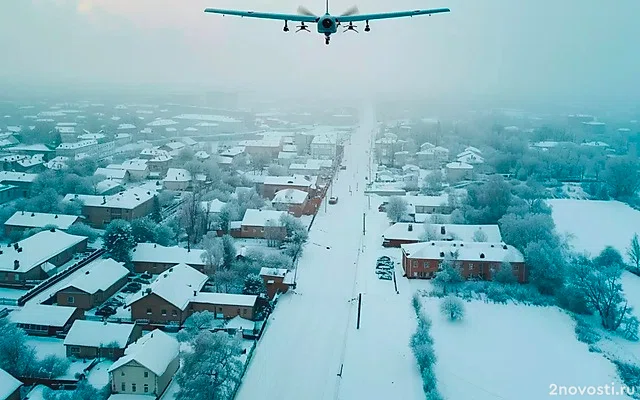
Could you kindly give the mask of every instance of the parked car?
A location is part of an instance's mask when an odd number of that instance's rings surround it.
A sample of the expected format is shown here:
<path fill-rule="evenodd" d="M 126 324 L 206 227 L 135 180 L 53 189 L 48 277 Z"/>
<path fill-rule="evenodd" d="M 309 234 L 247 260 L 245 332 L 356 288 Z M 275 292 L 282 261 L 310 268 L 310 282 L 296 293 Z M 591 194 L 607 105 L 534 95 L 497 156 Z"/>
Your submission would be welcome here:
<path fill-rule="evenodd" d="M 338 197 L 337 196 L 333 196 L 329 198 L 329 204 L 337 204 L 338 201 Z"/>
<path fill-rule="evenodd" d="M 108 317 L 112 315 L 116 314 L 116 310 L 114 307 L 108 306 L 103 306 L 102 308 L 98 309 L 95 313 L 95 315 L 100 316 Z"/>
<path fill-rule="evenodd" d="M 382 280 L 392 280 L 392 276 L 390 272 L 386 271 L 383 272 L 385 273 L 382 273 L 378 274 L 378 278 Z"/>
<path fill-rule="evenodd" d="M 382 256 L 377 259 L 378 262 L 384 261 L 382 262 L 388 262 L 392 261 L 390 257 L 386 256 Z"/>
<path fill-rule="evenodd" d="M 346 164 L 345 166 L 344 164 L 340 166 L 341 171 L 342 170 L 346 170 L 347 169 Z"/>

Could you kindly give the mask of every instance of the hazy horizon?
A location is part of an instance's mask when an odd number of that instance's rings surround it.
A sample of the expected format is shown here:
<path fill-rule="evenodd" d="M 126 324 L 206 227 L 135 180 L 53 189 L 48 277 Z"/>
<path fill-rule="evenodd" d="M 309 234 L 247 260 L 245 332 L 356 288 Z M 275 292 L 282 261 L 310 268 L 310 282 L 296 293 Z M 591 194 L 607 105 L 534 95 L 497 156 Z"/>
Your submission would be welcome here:
<path fill-rule="evenodd" d="M 361 13 L 421 8 L 451 7 L 450 14 L 371 22 L 372 32 L 337 34 L 328 47 L 312 27 L 312 33 L 283 33 L 281 22 L 205 14 L 203 8 L 212 7 L 294 13 L 299 2 L 292 0 L 267 1 L 197 0 L 178 4 L 164 0 L 23 0 L 4 5 L 0 20 L 0 44 L 7 56 L 0 71 L 0 83 L 15 85 L 89 87 L 150 86 L 168 90 L 219 89 L 313 96 L 344 96 L 354 92 L 364 95 L 379 93 L 446 99 L 506 100 L 544 102 L 613 102 L 625 105 L 638 100 L 640 56 L 630 48 L 634 37 L 640 37 L 640 27 L 634 21 L 640 9 L 638 0 L 619 0 L 614 7 L 605 7 L 602 1 L 581 2 L 577 0 L 511 2 L 504 0 L 488 0 L 482 3 L 457 0 L 420 1 L 402 0 L 391 5 L 375 0 L 358 3 Z M 352 5 L 345 0 L 332 0 L 331 11 L 337 14 Z M 323 11 L 323 1 L 304 4 L 315 12 Z"/>

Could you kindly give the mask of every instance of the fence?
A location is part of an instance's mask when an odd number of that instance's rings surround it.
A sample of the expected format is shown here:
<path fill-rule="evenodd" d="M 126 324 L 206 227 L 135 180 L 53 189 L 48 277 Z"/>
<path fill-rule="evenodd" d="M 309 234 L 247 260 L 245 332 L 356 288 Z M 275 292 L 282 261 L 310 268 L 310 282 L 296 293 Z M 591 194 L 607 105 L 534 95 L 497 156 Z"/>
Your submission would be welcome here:
<path fill-rule="evenodd" d="M 54 275 L 42 282 L 37 286 L 27 292 L 17 300 L 17 305 L 23 306 L 30 300 L 47 289 L 69 276 L 81 268 L 100 257 L 106 251 L 103 249 L 98 249 L 82 260 L 74 264 L 70 267 Z"/>

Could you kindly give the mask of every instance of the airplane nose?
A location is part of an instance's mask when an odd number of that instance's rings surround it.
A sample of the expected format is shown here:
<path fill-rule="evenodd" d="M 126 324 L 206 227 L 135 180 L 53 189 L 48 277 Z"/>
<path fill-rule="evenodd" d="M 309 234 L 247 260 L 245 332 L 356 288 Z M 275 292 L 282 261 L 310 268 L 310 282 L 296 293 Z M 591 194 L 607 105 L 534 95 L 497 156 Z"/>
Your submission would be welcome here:
<path fill-rule="evenodd" d="M 322 21 L 322 26 L 327 29 L 332 27 L 333 23 L 334 22 L 330 21 L 332 20 L 327 18 Z"/>

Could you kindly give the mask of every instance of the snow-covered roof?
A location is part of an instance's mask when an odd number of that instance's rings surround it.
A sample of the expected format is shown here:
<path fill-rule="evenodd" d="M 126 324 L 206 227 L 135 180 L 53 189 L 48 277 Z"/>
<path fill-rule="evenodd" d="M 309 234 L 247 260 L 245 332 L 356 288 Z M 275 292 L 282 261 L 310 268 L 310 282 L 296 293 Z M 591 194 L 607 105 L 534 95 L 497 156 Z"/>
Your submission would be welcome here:
<path fill-rule="evenodd" d="M 292 176 L 264 176 L 264 184 L 267 185 L 292 186 L 307 187 L 311 187 L 316 185 L 317 180 L 317 176 L 294 175 Z"/>
<path fill-rule="evenodd" d="M 446 168 L 451 169 L 463 169 L 467 170 L 469 169 L 473 169 L 473 166 L 469 164 L 462 162 L 451 162 L 446 165 Z"/>
<path fill-rule="evenodd" d="M 166 119 L 157 119 L 147 124 L 147 126 L 166 126 L 173 125 L 177 124 L 177 122 L 172 120 Z"/>
<path fill-rule="evenodd" d="M 219 154 L 224 157 L 234 157 L 239 155 L 245 152 L 245 148 L 242 146 L 237 146 L 228 149 Z"/>
<path fill-rule="evenodd" d="M 12 395 L 21 385 L 22 387 L 22 383 L 4 370 L 0 368 L 0 399 L 8 399 L 10 395 Z"/>
<path fill-rule="evenodd" d="M 307 200 L 308 194 L 307 192 L 296 189 L 291 188 L 285 189 L 276 192 L 272 203 L 291 204 L 303 204 Z"/>
<path fill-rule="evenodd" d="M 475 232 L 479 230 L 486 234 L 488 242 L 502 242 L 502 237 L 498 225 L 473 225 L 451 224 L 429 224 L 428 228 L 434 236 L 432 240 L 449 240 L 454 239 L 466 242 L 473 242 Z M 427 226 L 425 224 L 411 223 L 396 223 L 388 228 L 383 234 L 383 238 L 389 240 L 420 240 Z M 442 233 L 444 227 L 444 234 Z"/>
<path fill-rule="evenodd" d="M 202 160 L 210 158 L 210 156 L 207 152 L 203 151 L 199 151 L 194 154 L 194 157 Z"/>
<path fill-rule="evenodd" d="M 297 147 L 296 145 L 286 144 L 287 145 L 283 145 L 282 151 L 285 152 L 297 152 Z"/>
<path fill-rule="evenodd" d="M 222 115 L 197 114 L 196 114 L 182 114 L 175 117 L 175 119 L 192 120 L 196 120 L 218 122 L 233 123 L 237 123 L 241 122 L 240 120 L 230 117 Z"/>
<path fill-rule="evenodd" d="M 470 153 L 463 155 L 465 156 L 458 156 L 457 161 L 461 163 L 472 164 L 479 164 L 484 163 L 484 158 L 472 152 L 468 152 Z"/>
<path fill-rule="evenodd" d="M 301 164 L 297 163 L 293 163 L 289 165 L 289 170 L 304 171 L 308 171 L 317 173 L 320 171 L 321 167 L 319 165 Z"/>
<path fill-rule="evenodd" d="M 114 342 L 118 344 L 118 348 L 123 349 L 127 346 L 130 337 L 135 327 L 135 324 L 110 323 L 106 322 L 82 320 L 76 320 L 65 337 L 64 344 L 66 346 L 103 347 Z"/>
<path fill-rule="evenodd" d="M 190 265 L 204 265 L 205 263 L 202 259 L 202 257 L 205 252 L 204 250 L 196 249 L 187 250 L 186 248 L 176 246 L 168 247 L 162 246 L 152 243 L 139 243 L 132 252 L 132 261 L 136 262 L 178 264 L 182 263 Z"/>
<path fill-rule="evenodd" d="M 37 304 L 28 304 L 23 307 L 9 313 L 8 317 L 13 323 L 20 324 L 26 324 L 46 326 L 59 327 L 64 327 L 76 310 L 76 307 L 60 306 Z"/>
<path fill-rule="evenodd" d="M 120 124 L 117 129 L 120 130 L 132 129 L 136 129 L 136 126 L 132 124 Z"/>
<path fill-rule="evenodd" d="M 337 139 L 335 135 L 325 134 L 321 135 L 315 136 L 314 137 L 311 143 L 313 145 L 335 145 L 337 141 Z"/>
<path fill-rule="evenodd" d="M 105 291 L 121 279 L 128 275 L 129 271 L 123 264 L 112 259 L 100 259 L 91 263 L 91 268 L 84 273 L 71 280 L 68 285 L 63 288 L 73 287 L 86 293 L 90 294 L 94 294 L 100 291 Z"/>
<path fill-rule="evenodd" d="M 233 329 L 252 330 L 255 328 L 255 322 L 241 317 L 242 316 L 238 315 L 231 319 L 225 324 L 225 328 L 229 329 Z"/>
<path fill-rule="evenodd" d="M 148 369 L 157 376 L 163 375 L 170 363 L 178 357 L 180 345 L 177 340 L 158 329 L 156 329 L 140 338 L 125 349 L 125 355 L 116 361 L 108 370 L 110 373 L 132 361 L 134 361 Z"/>
<path fill-rule="evenodd" d="M 191 173 L 185 169 L 179 168 L 169 168 L 167 172 L 166 177 L 162 180 L 165 182 L 190 182 L 192 179 Z"/>
<path fill-rule="evenodd" d="M 281 160 L 288 159 L 292 159 L 297 157 L 297 154 L 292 152 L 279 152 L 278 157 L 278 159 L 283 159 Z"/>
<path fill-rule="evenodd" d="M 426 142 L 420 145 L 420 150 L 424 150 L 431 149 L 435 147 L 435 145 L 429 142 Z"/>
<path fill-rule="evenodd" d="M 61 143 L 61 144 L 57 146 L 56 150 L 68 150 L 79 149 L 96 145 L 98 144 L 97 140 L 81 140 L 83 141 L 73 142 Z"/>
<path fill-rule="evenodd" d="M 82 201 L 84 206 L 110 208 L 133 209 L 150 200 L 158 193 L 151 190 L 147 190 L 143 188 L 131 188 L 117 194 L 107 196 L 93 195 L 87 195 L 69 194 L 64 197 L 64 201 L 73 201 L 77 200 Z"/>
<path fill-rule="evenodd" d="M 592 141 L 590 142 L 583 143 L 580 145 L 584 146 L 597 147 L 609 147 L 609 145 L 607 143 L 598 141 Z"/>
<path fill-rule="evenodd" d="M 41 144 L 35 144 L 27 145 L 22 144 L 6 149 L 9 151 L 20 151 L 41 152 L 45 153 L 47 152 L 51 152 L 53 151 L 46 146 L 47 145 Z"/>
<path fill-rule="evenodd" d="M 191 297 L 190 302 L 208 304 L 213 304 L 237 306 L 241 306 L 250 307 L 254 306 L 257 300 L 258 296 L 254 295 L 235 294 L 206 292 L 197 292 L 196 295 Z"/>
<path fill-rule="evenodd" d="M 131 159 L 123 162 L 119 167 L 120 168 L 131 171 L 144 171 L 148 169 L 147 160 L 141 159 Z M 117 168 L 117 165 L 110 165 L 106 168 Z"/>
<path fill-rule="evenodd" d="M 42 228 L 48 225 L 53 225 L 63 230 L 67 229 L 79 219 L 79 217 L 75 215 L 70 215 L 46 213 L 36 213 L 20 211 L 16 211 L 5 223 L 4 225 L 33 228 Z"/>
<path fill-rule="evenodd" d="M 268 226 L 268 222 L 271 221 L 276 226 L 283 226 L 280 220 L 281 216 L 288 214 L 283 211 L 267 210 L 247 209 L 240 226 L 251 226 L 264 227 Z"/>
<path fill-rule="evenodd" d="M 184 311 L 193 297 L 195 292 L 199 292 L 209 278 L 205 275 L 188 265 L 182 263 L 172 267 L 163 273 L 151 284 L 147 290 Z M 141 292 L 130 300 L 129 305 L 146 296 L 146 292 Z"/>
<path fill-rule="evenodd" d="M 185 148 L 185 143 L 172 141 L 174 142 L 169 142 L 164 145 L 165 146 L 172 150 L 179 150 Z"/>
<path fill-rule="evenodd" d="M 0 158 L 0 162 L 16 162 L 20 160 L 28 159 L 30 157 L 29 156 L 22 154 L 12 154 L 14 155 L 9 155 L 1 157 Z"/>
<path fill-rule="evenodd" d="M 603 122 L 595 121 L 590 121 L 588 122 L 583 122 L 581 123 L 585 125 L 596 126 L 603 126 L 607 125 Z"/>
<path fill-rule="evenodd" d="M 293 280 L 294 276 L 293 272 L 283 268 L 274 268 L 262 267 L 260 271 L 260 276 L 269 277 L 280 277 L 284 278 L 283 281 L 284 284 L 293 284 Z"/>
<path fill-rule="evenodd" d="M 266 139 L 252 140 L 245 140 L 240 142 L 239 145 L 247 147 L 253 147 L 274 148 L 279 148 L 280 146 L 280 142 L 278 137 L 277 139 L 279 140 L 268 139 L 264 138 Z"/>
<path fill-rule="evenodd" d="M 468 151 L 473 152 L 479 155 L 483 154 L 482 153 L 482 151 L 477 148 L 472 146 L 469 146 L 465 148 L 465 151 Z"/>
<path fill-rule="evenodd" d="M 428 242 L 401 245 L 404 254 L 411 259 L 420 259 L 441 260 L 455 252 L 458 253 L 457 260 L 461 261 L 510 262 L 524 262 L 524 257 L 521 252 L 512 246 L 503 243 L 489 242 L 440 241 L 432 241 Z"/>
<path fill-rule="evenodd" d="M 80 136 L 79 134 L 78 139 L 83 140 L 98 140 L 105 139 L 106 137 L 106 135 L 101 133 L 86 133 L 81 135 Z"/>
<path fill-rule="evenodd" d="M 101 181 L 96 184 L 96 191 L 98 194 L 102 194 L 107 192 L 122 185 L 122 181 L 113 179 L 106 179 L 102 181 Z M 119 189 L 122 190 L 122 188 Z"/>
<path fill-rule="evenodd" d="M 320 168 L 331 168 L 333 165 L 333 160 L 313 159 L 307 159 L 306 164 L 308 166 L 316 166 Z"/>
<path fill-rule="evenodd" d="M 198 142 L 193 139 L 189 137 L 181 137 L 179 140 L 183 143 L 188 146 L 193 146 L 197 144 Z M 197 131 L 197 129 L 196 128 L 192 128 L 190 129 L 188 128 L 184 130 Z"/>
<path fill-rule="evenodd" d="M 222 209 L 226 204 L 226 203 L 221 201 L 218 199 L 213 199 L 215 200 L 201 202 L 202 207 L 205 212 L 214 213 L 220 213 Z"/>
<path fill-rule="evenodd" d="M 29 271 L 77 244 L 88 239 L 86 237 L 71 235 L 59 230 L 52 231 L 45 230 L 18 242 L 20 252 L 17 251 L 14 246 L 6 246 L 2 248 L 2 254 L 0 254 L 0 271 L 24 273 Z M 16 261 L 19 263 L 18 268 L 14 270 Z"/>
<path fill-rule="evenodd" d="M 94 174 L 95 175 L 101 175 L 107 178 L 114 179 L 124 179 L 126 176 L 127 170 L 125 169 L 107 168 L 97 168 Z"/>
<path fill-rule="evenodd" d="M 410 205 L 422 207 L 437 207 L 448 204 L 448 195 L 444 194 L 446 195 L 434 196 L 419 195 L 413 196 L 408 195 L 401 197 L 403 199 Z"/>

